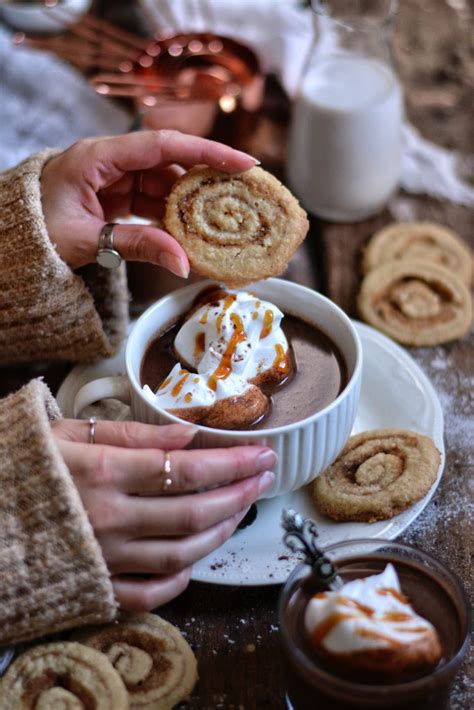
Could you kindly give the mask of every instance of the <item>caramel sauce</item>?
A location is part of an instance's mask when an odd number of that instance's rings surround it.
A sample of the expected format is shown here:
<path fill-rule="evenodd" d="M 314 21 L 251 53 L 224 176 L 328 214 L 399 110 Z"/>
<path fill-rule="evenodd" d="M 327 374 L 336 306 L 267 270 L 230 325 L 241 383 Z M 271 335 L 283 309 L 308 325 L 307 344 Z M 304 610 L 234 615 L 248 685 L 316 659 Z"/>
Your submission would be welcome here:
<path fill-rule="evenodd" d="M 201 316 L 201 318 L 199 320 L 200 324 L 204 324 L 203 325 L 207 324 L 209 313 L 209 306 L 203 313 Z"/>
<path fill-rule="evenodd" d="M 236 331 L 236 332 L 245 333 L 244 325 L 242 320 L 238 314 L 234 313 L 230 314 L 230 319 L 233 324 Z"/>
<path fill-rule="evenodd" d="M 203 332 L 198 332 L 195 337 L 195 341 L 194 354 L 196 357 L 204 353 L 205 343 L 205 333 Z"/>
<path fill-rule="evenodd" d="M 167 387 L 170 383 L 172 379 L 172 377 L 170 376 L 165 379 L 159 387 L 159 390 L 161 390 Z"/>
<path fill-rule="evenodd" d="M 412 627 L 408 628 L 404 627 L 394 627 L 394 631 L 395 630 L 399 632 L 416 633 L 425 633 L 429 630 L 428 629 L 427 627 Z"/>
<path fill-rule="evenodd" d="M 173 397 L 177 397 L 181 391 L 184 384 L 190 373 L 184 370 L 181 370 L 180 373 L 181 375 L 184 371 L 186 374 L 176 383 L 171 392 L 171 396 Z"/>
<path fill-rule="evenodd" d="M 377 590 L 377 593 L 383 596 L 388 596 L 388 595 L 392 596 L 403 604 L 409 604 L 408 599 L 404 595 L 393 588 L 382 588 Z"/>
<path fill-rule="evenodd" d="M 273 312 L 269 309 L 267 309 L 264 314 L 263 325 L 260 335 L 260 339 L 264 339 L 271 333 L 272 329 L 273 319 L 274 319 Z"/>
<path fill-rule="evenodd" d="M 231 361 L 234 354 L 239 343 L 246 338 L 245 333 L 241 331 L 236 330 L 232 335 L 230 340 L 219 365 L 214 372 L 209 378 L 208 385 L 211 390 L 216 391 L 217 387 L 217 379 L 225 379 L 230 375 L 232 370 L 231 365 Z"/>
<path fill-rule="evenodd" d="M 258 318 L 258 311 L 254 311 L 252 314 L 252 320 L 257 320 Z"/>
<path fill-rule="evenodd" d="M 261 305 L 261 301 L 259 300 L 258 299 L 255 303 L 256 308 L 258 309 Z"/>
<path fill-rule="evenodd" d="M 342 605 L 351 607 L 361 612 L 368 617 L 372 617 L 375 613 L 373 609 L 355 600 L 345 597 L 338 597 L 337 602 Z"/>
<path fill-rule="evenodd" d="M 388 612 L 383 615 L 382 620 L 387 621 L 395 622 L 399 622 L 408 621 L 413 618 L 413 616 L 402 612 Z"/>
<path fill-rule="evenodd" d="M 190 392 L 188 392 L 184 397 L 185 402 L 188 403 L 192 401 L 192 393 Z"/>
<path fill-rule="evenodd" d="M 378 639 L 386 641 L 389 645 L 395 648 L 400 647 L 402 644 L 390 637 L 385 634 L 376 631 L 363 628 L 355 628 L 355 634 L 360 637 L 366 638 Z"/>
<path fill-rule="evenodd" d="M 194 383 L 198 384 L 200 382 L 200 378 L 198 377 L 194 377 L 193 380 Z"/>
<path fill-rule="evenodd" d="M 284 350 L 282 344 L 275 344 L 276 356 L 272 366 L 284 373 L 287 373 L 289 369 L 289 358 L 288 354 Z"/>
<path fill-rule="evenodd" d="M 228 294 L 224 300 L 222 310 L 217 317 L 216 322 L 216 328 L 218 333 L 220 333 L 222 325 L 223 317 L 224 319 L 225 314 L 232 304 L 236 299 L 236 294 Z"/>
<path fill-rule="evenodd" d="M 347 619 L 354 618 L 354 616 L 350 614 L 346 614 L 335 612 L 326 619 L 320 623 L 316 626 L 312 633 L 312 638 L 315 643 L 319 645 L 335 626 L 341 621 Z"/>

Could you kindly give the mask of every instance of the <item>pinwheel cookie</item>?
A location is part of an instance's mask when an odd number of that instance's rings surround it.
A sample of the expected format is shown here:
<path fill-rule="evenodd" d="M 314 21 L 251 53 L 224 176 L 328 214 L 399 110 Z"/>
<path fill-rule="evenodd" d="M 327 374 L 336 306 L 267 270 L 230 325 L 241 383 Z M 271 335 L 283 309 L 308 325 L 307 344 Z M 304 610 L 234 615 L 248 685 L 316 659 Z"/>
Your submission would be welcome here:
<path fill-rule="evenodd" d="M 393 517 L 424 497 L 435 481 L 440 461 L 440 454 L 430 438 L 413 432 L 395 429 L 382 429 L 365 432 L 351 437 L 337 459 L 311 486 L 311 492 L 317 508 L 323 513 L 339 521 L 355 521 L 372 522 Z"/>
<path fill-rule="evenodd" d="M 390 260 L 413 260 L 436 264 L 447 269 L 457 276 L 469 287 L 472 273 L 472 258 L 469 250 L 457 234 L 445 227 L 432 222 L 421 222 L 417 223 L 396 223 L 388 225 L 374 234 L 366 248 L 363 261 L 364 274 Z"/>
<path fill-rule="evenodd" d="M 197 680 L 197 668 L 196 659 L 190 647 L 180 633 L 179 629 L 158 616 L 146 613 L 123 613 L 118 622 L 75 633 L 74 638 L 92 648 L 102 652 L 120 675 L 128 691 L 131 710 L 138 709 L 169 710 L 189 696 Z"/>
<path fill-rule="evenodd" d="M 110 662 L 102 653 L 75 642 L 59 642 L 37 646 L 19 656 L 10 667 L 0 682 L 0 709 L 5 710 L 56 710 L 60 708 L 74 710 L 85 708 L 93 708 L 97 710 L 128 710 L 129 706 L 128 695 L 123 681 Z"/>
<path fill-rule="evenodd" d="M 358 307 L 363 319 L 376 328 L 403 344 L 414 346 L 429 346 L 450 341 L 463 336 L 468 332 L 472 321 L 472 305 L 469 291 L 462 281 L 446 269 L 437 265 L 418 261 L 403 260 L 387 262 L 369 272 L 362 283 L 358 298 Z"/>
<path fill-rule="evenodd" d="M 233 288 L 243 286 L 252 282 L 282 273 L 299 245 L 305 237 L 309 226 L 305 213 L 296 199 L 275 177 L 260 168 L 256 167 L 242 173 L 232 175 L 202 166 L 196 166 L 176 182 L 168 198 L 165 219 L 165 227 L 185 249 L 193 269 L 200 274 L 213 278 Z"/>

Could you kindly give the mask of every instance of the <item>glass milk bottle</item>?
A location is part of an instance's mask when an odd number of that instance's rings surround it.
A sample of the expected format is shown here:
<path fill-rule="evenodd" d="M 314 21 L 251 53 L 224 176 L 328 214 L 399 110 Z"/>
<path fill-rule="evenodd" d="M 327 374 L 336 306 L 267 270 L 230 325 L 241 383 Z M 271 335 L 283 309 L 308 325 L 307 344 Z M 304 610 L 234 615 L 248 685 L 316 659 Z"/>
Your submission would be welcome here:
<path fill-rule="evenodd" d="M 307 210 L 325 219 L 336 221 L 352 221 L 361 220 L 379 211 L 394 191 L 399 181 L 401 165 L 401 127 L 403 108 L 401 89 L 393 66 L 390 44 L 392 25 L 396 4 L 393 0 L 313 0 L 315 35 L 313 46 L 303 71 L 295 101 L 288 150 L 288 179 L 291 187 Z"/>

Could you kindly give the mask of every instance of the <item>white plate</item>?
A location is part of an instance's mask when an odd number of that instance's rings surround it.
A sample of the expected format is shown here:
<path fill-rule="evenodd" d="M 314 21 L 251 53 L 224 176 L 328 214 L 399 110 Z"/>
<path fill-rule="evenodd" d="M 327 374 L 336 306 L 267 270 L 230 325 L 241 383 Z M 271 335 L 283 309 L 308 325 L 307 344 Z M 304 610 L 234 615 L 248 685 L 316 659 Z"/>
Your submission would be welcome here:
<path fill-rule="evenodd" d="M 394 427 L 413 430 L 431 437 L 441 454 L 440 464 L 435 484 L 424 498 L 404 512 L 389 520 L 372 523 L 344 523 L 332 521 L 319 515 L 305 488 L 259 503 L 257 519 L 251 526 L 237 533 L 218 550 L 194 565 L 192 578 L 197 581 L 222 584 L 251 585 L 265 585 L 284 582 L 298 560 L 297 556 L 287 550 L 282 541 L 281 512 L 283 508 L 291 507 L 316 521 L 320 535 L 320 543 L 323 547 L 336 542 L 360 538 L 375 538 L 394 539 L 413 522 L 425 507 L 437 488 L 444 468 L 443 418 L 441 406 L 435 391 L 427 377 L 408 353 L 385 336 L 366 325 L 356 322 L 356 327 L 361 339 L 364 355 L 364 362 L 360 403 L 352 434 L 376 428 Z M 123 349 L 116 357 L 93 364 L 76 366 L 64 381 L 57 395 L 58 402 L 65 416 L 72 416 L 72 406 L 75 394 L 82 385 L 95 378 L 125 373 Z M 118 418 L 126 417 L 126 410 L 120 408 Z"/>

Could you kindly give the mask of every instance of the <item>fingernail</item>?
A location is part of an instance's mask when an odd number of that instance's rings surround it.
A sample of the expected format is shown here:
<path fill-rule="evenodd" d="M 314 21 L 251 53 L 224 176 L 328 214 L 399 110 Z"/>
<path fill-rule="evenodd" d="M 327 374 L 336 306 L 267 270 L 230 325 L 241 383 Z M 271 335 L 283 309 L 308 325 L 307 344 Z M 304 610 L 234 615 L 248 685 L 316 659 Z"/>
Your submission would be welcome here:
<path fill-rule="evenodd" d="M 199 430 L 199 427 L 194 425 L 179 425 L 182 433 L 185 436 L 192 436 L 194 437 Z"/>
<path fill-rule="evenodd" d="M 277 461 L 277 457 L 274 451 L 267 449 L 259 454 L 256 460 L 256 464 L 259 470 L 272 469 L 275 465 Z"/>
<path fill-rule="evenodd" d="M 237 524 L 240 523 L 250 510 L 251 506 L 247 506 L 246 508 L 235 515 L 235 519 L 237 522 Z"/>
<path fill-rule="evenodd" d="M 175 255 L 171 253 L 167 252 L 161 252 L 159 257 L 160 263 L 163 267 L 167 269 L 176 275 L 183 278 L 187 278 L 189 275 L 189 268 Z"/>
<path fill-rule="evenodd" d="M 275 474 L 270 471 L 266 471 L 259 477 L 258 490 L 258 494 L 260 495 L 267 491 L 273 484 L 275 480 Z"/>
<path fill-rule="evenodd" d="M 261 161 L 249 154 L 245 152 L 241 151 L 235 151 L 237 152 L 241 155 L 252 160 L 256 166 L 261 164 Z"/>

